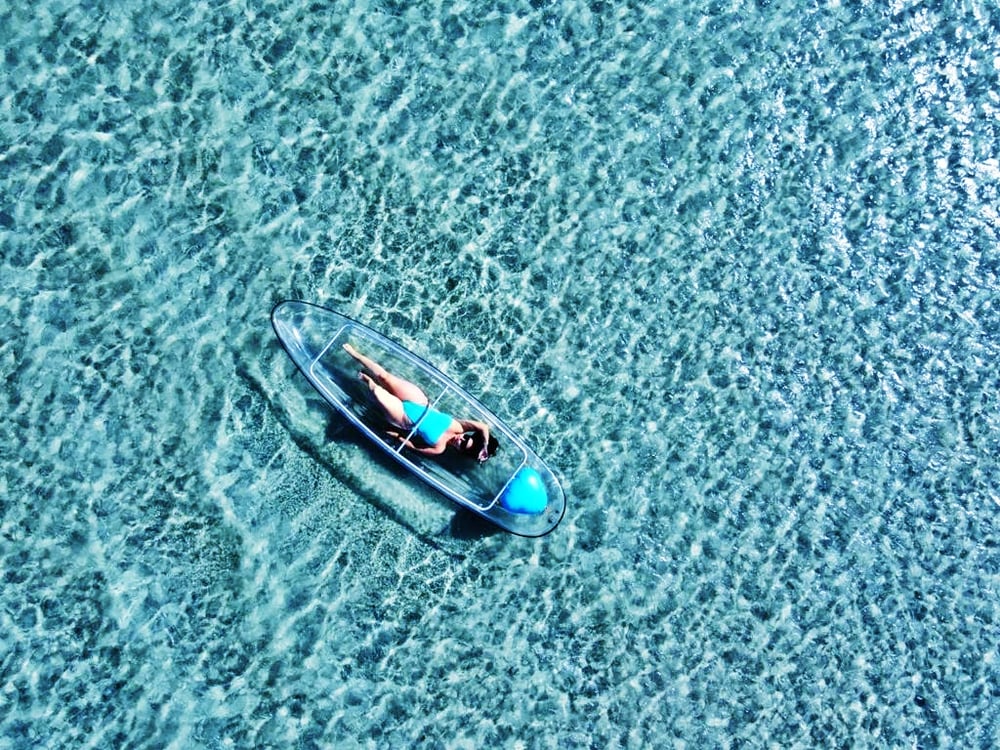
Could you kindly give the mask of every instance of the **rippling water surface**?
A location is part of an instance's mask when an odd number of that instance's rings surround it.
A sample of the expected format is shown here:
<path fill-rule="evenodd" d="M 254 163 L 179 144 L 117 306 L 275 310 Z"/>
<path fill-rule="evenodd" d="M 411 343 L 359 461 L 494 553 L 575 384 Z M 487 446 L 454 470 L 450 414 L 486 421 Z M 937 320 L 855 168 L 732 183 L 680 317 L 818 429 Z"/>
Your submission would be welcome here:
<path fill-rule="evenodd" d="M 999 472 L 1000 13 L 987 2 L 469 2 L 42 2 L 0 5 L 5 74 L 0 82 L 0 503 L 0 685 L 0 747 L 444 747 L 448 748 L 991 747 L 998 743 Z M 560 528 L 540 541 L 490 532 L 388 465 L 318 401 L 273 338 L 267 318 L 273 303 L 292 296 L 323 303 L 376 327 L 435 360 L 527 436 L 564 476 L 571 506 Z"/>

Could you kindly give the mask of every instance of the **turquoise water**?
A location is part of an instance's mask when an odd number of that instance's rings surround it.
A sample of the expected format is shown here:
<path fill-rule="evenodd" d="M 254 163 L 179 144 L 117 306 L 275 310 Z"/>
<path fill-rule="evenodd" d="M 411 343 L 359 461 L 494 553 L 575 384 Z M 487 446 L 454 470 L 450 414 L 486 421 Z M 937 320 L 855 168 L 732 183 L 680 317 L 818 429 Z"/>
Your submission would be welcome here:
<path fill-rule="evenodd" d="M 43 2 L 0 6 L 5 75 L 0 83 L 0 407 L 0 569 L 0 748 L 441 747 L 445 748 L 988 747 L 998 745 L 1000 445 L 1000 250 L 1000 12 L 987 2 L 561 2 L 547 3 Z M 562 526 L 541 541 L 493 533 L 402 476 L 321 406 L 275 341 L 267 319 L 272 304 L 290 296 L 330 305 L 425 353 L 519 429 L 563 476 L 571 505 Z"/>

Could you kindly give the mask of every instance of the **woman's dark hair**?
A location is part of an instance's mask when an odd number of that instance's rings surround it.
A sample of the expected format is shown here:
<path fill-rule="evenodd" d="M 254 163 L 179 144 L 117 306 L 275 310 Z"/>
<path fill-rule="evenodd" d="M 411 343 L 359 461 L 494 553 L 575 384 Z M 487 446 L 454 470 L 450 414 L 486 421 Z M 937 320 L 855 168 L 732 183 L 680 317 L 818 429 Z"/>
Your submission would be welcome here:
<path fill-rule="evenodd" d="M 483 433 L 477 431 L 472 431 L 465 434 L 473 440 L 467 452 L 470 455 L 478 456 L 482 450 L 484 443 Z M 490 435 L 487 448 L 487 453 L 490 458 L 499 450 L 499 443 L 495 436 Z"/>

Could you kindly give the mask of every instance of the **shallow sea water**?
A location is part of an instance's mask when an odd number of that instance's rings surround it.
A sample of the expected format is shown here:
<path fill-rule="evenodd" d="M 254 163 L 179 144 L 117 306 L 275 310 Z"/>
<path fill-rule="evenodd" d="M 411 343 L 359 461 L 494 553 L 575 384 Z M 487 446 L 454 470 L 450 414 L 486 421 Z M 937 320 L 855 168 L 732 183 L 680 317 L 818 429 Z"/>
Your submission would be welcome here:
<path fill-rule="evenodd" d="M 545 3 L 43 2 L 0 6 L 5 75 L 0 83 L 0 406 L 0 570 L 0 748 L 441 747 L 445 748 L 990 747 L 997 746 L 1000 474 L 998 470 L 1000 13 L 990 2 L 561 2 Z M 541 541 L 492 533 L 390 466 L 322 406 L 277 344 L 267 318 L 273 303 L 300 296 L 352 315 L 431 357 L 526 436 L 565 478 L 570 507 L 562 526 Z"/>

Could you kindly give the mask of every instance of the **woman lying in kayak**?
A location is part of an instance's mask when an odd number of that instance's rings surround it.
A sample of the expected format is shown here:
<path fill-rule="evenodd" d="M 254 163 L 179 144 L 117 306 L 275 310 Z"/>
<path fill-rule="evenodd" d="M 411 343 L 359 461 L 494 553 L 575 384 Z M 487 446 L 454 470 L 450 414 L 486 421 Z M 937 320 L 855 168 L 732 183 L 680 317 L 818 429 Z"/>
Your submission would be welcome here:
<path fill-rule="evenodd" d="M 454 418 L 449 415 L 430 408 L 428 398 L 419 386 L 388 372 L 385 368 L 357 351 L 349 344 L 344 344 L 343 349 L 365 368 L 359 374 L 360 379 L 365 382 L 388 421 L 406 434 L 391 430 L 387 432 L 414 450 L 427 455 L 440 455 L 450 446 L 462 454 L 484 462 L 497 452 L 499 445 L 495 437 L 491 436 L 488 425 L 478 421 Z M 417 445 L 405 437 L 417 425 L 415 435 L 423 445 Z"/>

